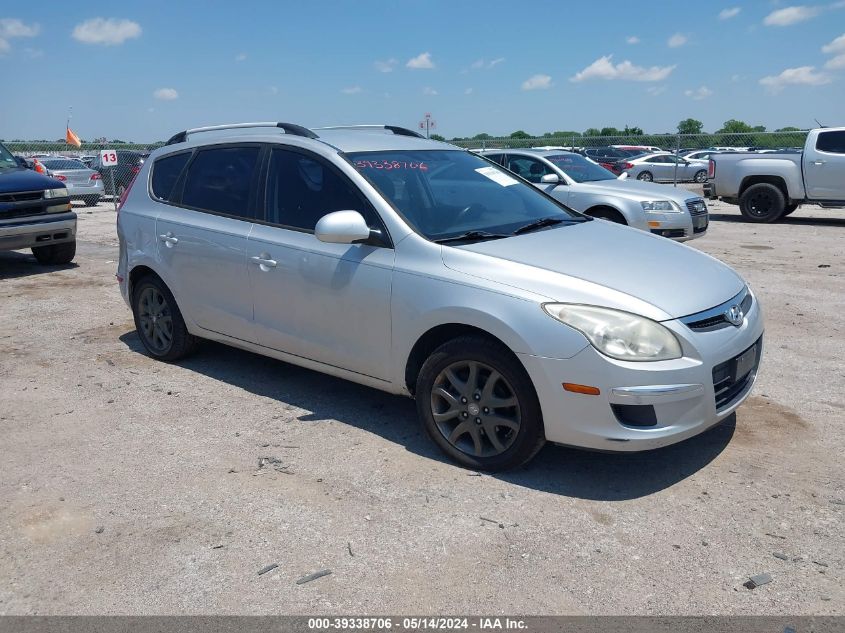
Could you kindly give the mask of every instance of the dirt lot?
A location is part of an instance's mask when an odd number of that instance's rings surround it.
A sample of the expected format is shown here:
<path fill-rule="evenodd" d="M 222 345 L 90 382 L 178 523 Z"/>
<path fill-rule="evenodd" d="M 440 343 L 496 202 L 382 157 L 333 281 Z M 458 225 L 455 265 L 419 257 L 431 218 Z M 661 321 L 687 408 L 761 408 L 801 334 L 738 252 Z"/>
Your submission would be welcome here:
<path fill-rule="evenodd" d="M 845 332 L 845 212 L 803 208 L 782 224 L 759 226 L 741 223 L 735 207 L 716 204 L 709 233 L 693 245 L 735 266 L 754 286 L 767 312 L 766 352 L 757 388 L 732 421 L 680 445 L 640 455 L 606 455 L 548 446 L 526 470 L 498 476 L 476 475 L 445 462 L 419 430 L 412 402 L 241 351 L 208 343 L 196 357 L 172 366 L 145 357 L 113 277 L 117 252 L 113 211 L 106 205 L 80 214 L 78 255 L 74 267 L 42 268 L 26 253 L 0 253 L 0 614 L 319 613 L 739 614 L 842 614 L 845 603 L 845 469 Z M 753 591 L 742 587 L 749 575 L 770 572 L 774 581 Z M 324 568 L 333 574 L 298 586 L 295 580 Z M 279 567 L 260 576 L 257 571 L 275 562 Z"/>

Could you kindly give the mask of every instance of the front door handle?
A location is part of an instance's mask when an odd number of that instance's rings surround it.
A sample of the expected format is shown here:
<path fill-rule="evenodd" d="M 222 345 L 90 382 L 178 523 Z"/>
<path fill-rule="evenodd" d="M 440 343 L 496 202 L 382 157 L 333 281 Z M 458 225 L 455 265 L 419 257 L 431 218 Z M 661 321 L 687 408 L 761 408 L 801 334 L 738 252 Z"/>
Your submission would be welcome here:
<path fill-rule="evenodd" d="M 168 247 L 172 247 L 176 245 L 179 241 L 170 231 L 166 234 L 159 235 L 159 237 Z"/>
<path fill-rule="evenodd" d="M 273 268 L 277 266 L 277 261 L 272 259 L 267 254 L 266 256 L 262 255 L 263 256 L 254 256 L 250 258 L 252 262 L 256 263 L 258 265 L 263 269 L 268 268 Z"/>
<path fill-rule="evenodd" d="M 816 160 L 812 162 L 814 163 L 813 164 L 817 166 L 821 166 L 821 165 L 825 164 L 826 161 L 822 160 Z"/>

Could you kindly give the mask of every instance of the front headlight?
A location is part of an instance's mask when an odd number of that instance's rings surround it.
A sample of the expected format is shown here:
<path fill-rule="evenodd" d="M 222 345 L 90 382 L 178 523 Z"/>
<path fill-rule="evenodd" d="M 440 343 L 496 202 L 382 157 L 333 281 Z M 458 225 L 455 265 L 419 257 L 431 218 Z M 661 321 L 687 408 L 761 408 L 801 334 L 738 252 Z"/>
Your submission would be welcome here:
<path fill-rule="evenodd" d="M 673 213 L 680 213 L 681 211 L 680 207 L 675 202 L 667 200 L 659 200 L 657 201 L 641 201 L 642 209 L 648 212 Z"/>
<path fill-rule="evenodd" d="M 541 306 L 550 316 L 582 332 L 597 350 L 612 358 L 629 361 L 652 361 L 678 359 L 682 356 L 681 345 L 673 333 L 661 324 L 648 318 L 621 311 L 593 306 L 559 303 L 548 303 Z"/>
<path fill-rule="evenodd" d="M 67 189 L 64 187 L 58 188 L 48 189 L 44 191 L 44 199 L 63 198 L 68 197 Z"/>

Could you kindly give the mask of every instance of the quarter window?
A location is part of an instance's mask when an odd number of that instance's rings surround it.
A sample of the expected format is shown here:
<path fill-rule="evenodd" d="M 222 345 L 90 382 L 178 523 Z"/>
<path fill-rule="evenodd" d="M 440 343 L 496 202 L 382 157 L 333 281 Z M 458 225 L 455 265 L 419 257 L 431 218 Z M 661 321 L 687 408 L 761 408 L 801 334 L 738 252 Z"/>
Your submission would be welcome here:
<path fill-rule="evenodd" d="M 154 163 L 152 172 L 151 185 L 153 194 L 157 199 L 164 200 L 169 200 L 175 185 L 179 177 L 191 154 L 187 152 L 161 158 Z"/>
<path fill-rule="evenodd" d="M 225 147 L 199 151 L 189 166 L 181 202 L 183 205 L 211 212 L 246 218 L 255 218 L 251 207 L 250 192 L 259 154 L 259 147 Z"/>
<path fill-rule="evenodd" d="M 817 138 L 816 145 L 816 150 L 832 153 L 845 154 L 845 131 L 830 131 L 826 132 L 820 132 Z"/>
<path fill-rule="evenodd" d="M 354 210 L 360 212 L 371 227 L 380 226 L 374 212 L 352 188 L 350 184 L 331 168 L 311 156 L 288 150 L 274 149 L 271 154 L 266 193 L 266 220 L 272 223 L 313 232 L 319 219 L 331 212 L 343 210 Z"/>

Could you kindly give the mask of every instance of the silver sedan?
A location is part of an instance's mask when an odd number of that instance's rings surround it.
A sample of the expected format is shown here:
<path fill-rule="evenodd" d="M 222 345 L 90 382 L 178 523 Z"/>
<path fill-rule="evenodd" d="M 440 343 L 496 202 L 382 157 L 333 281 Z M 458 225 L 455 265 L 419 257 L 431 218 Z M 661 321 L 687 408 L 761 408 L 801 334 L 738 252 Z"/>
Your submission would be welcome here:
<path fill-rule="evenodd" d="M 104 186 L 99 172 L 89 168 L 82 162 L 76 159 L 57 157 L 39 159 L 47 171 L 47 175 L 65 183 L 70 199 L 75 200 L 82 200 L 86 206 L 95 206 L 104 194 Z"/>
<path fill-rule="evenodd" d="M 649 182 L 672 182 L 676 180 L 680 182 L 695 182 L 702 183 L 706 181 L 708 166 L 707 161 L 688 160 L 669 153 L 645 154 L 619 163 L 623 173 L 627 173 L 630 177 Z"/>

